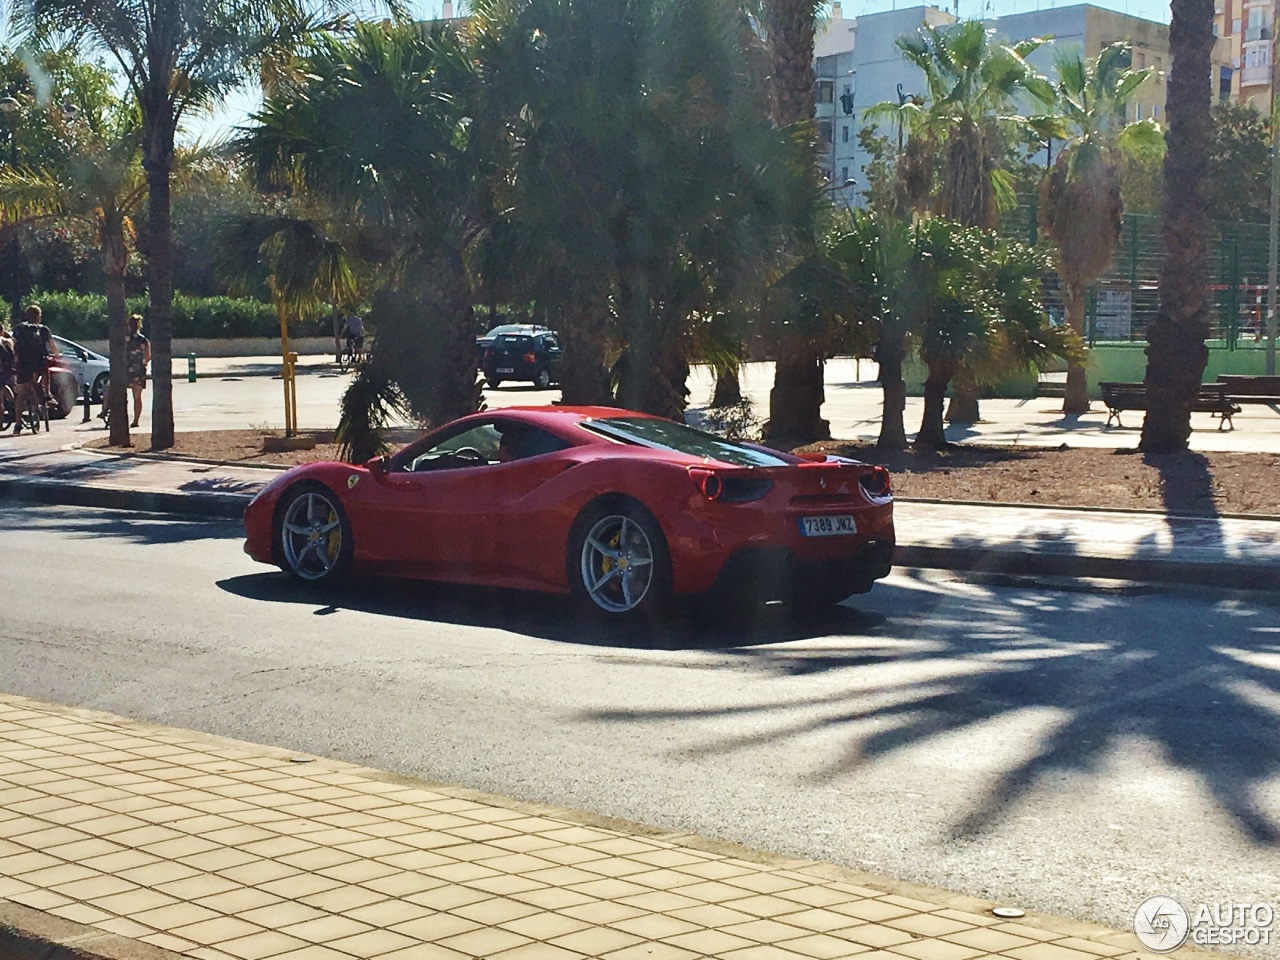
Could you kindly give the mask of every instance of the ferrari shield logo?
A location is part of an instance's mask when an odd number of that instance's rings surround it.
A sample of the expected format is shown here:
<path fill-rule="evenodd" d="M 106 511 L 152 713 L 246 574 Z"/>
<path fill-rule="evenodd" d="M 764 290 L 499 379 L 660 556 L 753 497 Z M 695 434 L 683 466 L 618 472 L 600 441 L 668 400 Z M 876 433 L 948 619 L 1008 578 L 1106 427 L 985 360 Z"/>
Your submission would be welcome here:
<path fill-rule="evenodd" d="M 360 475 L 356 474 L 353 474 L 348 477 L 347 481 L 347 485 L 349 489 L 354 488 L 360 480 Z"/>

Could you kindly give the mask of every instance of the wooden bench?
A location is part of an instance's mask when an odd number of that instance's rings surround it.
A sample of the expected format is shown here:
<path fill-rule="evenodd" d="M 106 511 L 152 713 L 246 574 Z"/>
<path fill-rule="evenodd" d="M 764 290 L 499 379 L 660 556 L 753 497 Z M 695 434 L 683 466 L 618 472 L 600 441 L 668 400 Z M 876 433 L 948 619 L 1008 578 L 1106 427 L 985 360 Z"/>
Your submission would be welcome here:
<path fill-rule="evenodd" d="M 1099 382 L 1102 398 L 1109 411 L 1106 427 L 1110 426 L 1113 418 L 1118 426 L 1123 427 L 1119 414 L 1125 410 L 1147 410 L 1147 396 L 1145 383 Z M 1194 412 L 1208 412 L 1221 418 L 1219 431 L 1225 426 L 1235 429 L 1231 418 L 1242 409 L 1227 394 L 1227 385 L 1220 383 L 1202 384 L 1190 409 Z"/>
<path fill-rule="evenodd" d="M 1217 381 L 1226 387 L 1228 399 L 1238 404 L 1253 403 L 1272 405 L 1280 405 L 1280 376 L 1220 375 Z"/>

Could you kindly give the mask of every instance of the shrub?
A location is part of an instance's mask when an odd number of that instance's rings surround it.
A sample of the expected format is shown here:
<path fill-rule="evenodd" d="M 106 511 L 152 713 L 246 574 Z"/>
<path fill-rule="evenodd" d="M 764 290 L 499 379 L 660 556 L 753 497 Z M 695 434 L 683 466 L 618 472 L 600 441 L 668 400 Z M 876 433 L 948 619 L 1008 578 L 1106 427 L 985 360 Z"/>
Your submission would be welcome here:
<path fill-rule="evenodd" d="M 194 298 L 178 295 L 174 297 L 173 337 L 181 338 L 279 337 L 279 326 L 275 305 L 255 300 L 227 297 Z M 101 340 L 107 337 L 106 299 L 100 295 L 71 293 L 36 293 L 28 300 L 41 304 L 45 322 L 54 333 L 75 340 Z M 330 319 L 324 317 L 316 320 L 296 321 L 290 324 L 290 335 L 295 336 L 329 336 L 333 334 Z M 146 297 L 132 297 L 127 300 L 127 311 L 148 317 L 148 303 Z"/>

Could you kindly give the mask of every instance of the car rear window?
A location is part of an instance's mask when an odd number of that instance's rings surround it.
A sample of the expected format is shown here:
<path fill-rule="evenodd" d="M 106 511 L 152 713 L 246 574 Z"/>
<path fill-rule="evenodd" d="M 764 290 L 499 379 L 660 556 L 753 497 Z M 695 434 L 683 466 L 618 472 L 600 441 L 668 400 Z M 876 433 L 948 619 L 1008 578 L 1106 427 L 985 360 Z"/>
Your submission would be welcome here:
<path fill-rule="evenodd" d="M 743 466 L 775 467 L 788 465 L 789 461 L 761 449 L 732 441 L 664 419 L 619 417 L 587 420 L 582 422 L 583 427 L 606 437 L 650 448 L 668 450 Z"/>
<path fill-rule="evenodd" d="M 532 337 L 525 335 L 499 335 L 496 340 L 497 346 L 521 349 L 532 347 L 533 342 Z"/>

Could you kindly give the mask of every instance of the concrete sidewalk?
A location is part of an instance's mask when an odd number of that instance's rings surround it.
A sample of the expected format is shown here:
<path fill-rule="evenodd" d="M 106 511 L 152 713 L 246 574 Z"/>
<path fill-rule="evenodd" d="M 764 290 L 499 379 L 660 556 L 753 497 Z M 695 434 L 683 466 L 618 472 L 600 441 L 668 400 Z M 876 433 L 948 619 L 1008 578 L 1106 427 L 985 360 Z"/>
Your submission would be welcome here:
<path fill-rule="evenodd" d="M 1280 589 L 1280 519 L 1180 518 L 1151 513 L 898 500 L 895 509 L 898 543 L 897 564 L 982 572 L 1126 579 L 1240 588 Z M 237 518 L 256 491 L 278 473 L 277 468 L 196 462 L 164 457 L 96 453 L 81 449 L 63 449 L 44 435 L 0 446 L 0 501 L 8 499 Z"/>
<path fill-rule="evenodd" d="M 854 956 L 864 960 L 1148 960 L 1134 934 L 1040 914 L 1006 921 L 991 913 L 996 904 L 812 861 L 790 860 L 714 841 L 394 776 L 349 764 L 0 694 L 0 957 L 237 960 L 681 960 L 829 960 Z M 1210 956 L 1184 947 L 1174 957 Z"/>

